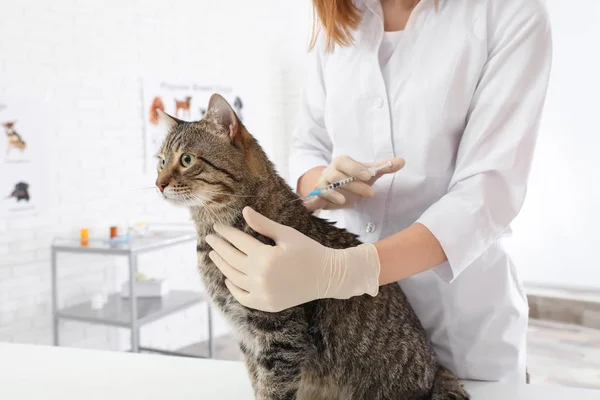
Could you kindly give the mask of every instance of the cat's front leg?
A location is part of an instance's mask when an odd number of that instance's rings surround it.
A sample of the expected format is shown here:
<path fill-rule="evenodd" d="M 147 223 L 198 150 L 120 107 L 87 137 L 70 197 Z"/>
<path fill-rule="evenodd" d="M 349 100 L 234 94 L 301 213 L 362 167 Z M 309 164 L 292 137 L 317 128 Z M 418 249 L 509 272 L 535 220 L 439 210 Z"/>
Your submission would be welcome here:
<path fill-rule="evenodd" d="M 270 354 L 260 354 L 255 363 L 256 369 L 255 395 L 258 400 L 296 400 L 301 378 L 301 369 L 302 361 L 296 357 L 292 357 L 288 354 L 278 354 L 274 353 Z"/>
<path fill-rule="evenodd" d="M 308 334 L 307 323 L 299 312 L 301 310 L 297 309 L 275 314 L 269 314 L 263 319 L 254 324 L 254 336 L 258 342 L 253 356 L 256 369 L 256 394 L 258 400 L 296 400 L 301 381 L 303 365 L 316 353 L 311 346 Z"/>
<path fill-rule="evenodd" d="M 261 400 L 272 400 L 287 399 L 296 400 L 299 383 L 296 378 L 301 374 L 288 369 L 285 374 L 281 374 L 269 369 L 268 362 L 263 357 L 256 358 L 249 354 L 245 354 L 245 362 L 250 380 L 256 399 Z M 259 364 L 259 358 L 264 364 Z"/>

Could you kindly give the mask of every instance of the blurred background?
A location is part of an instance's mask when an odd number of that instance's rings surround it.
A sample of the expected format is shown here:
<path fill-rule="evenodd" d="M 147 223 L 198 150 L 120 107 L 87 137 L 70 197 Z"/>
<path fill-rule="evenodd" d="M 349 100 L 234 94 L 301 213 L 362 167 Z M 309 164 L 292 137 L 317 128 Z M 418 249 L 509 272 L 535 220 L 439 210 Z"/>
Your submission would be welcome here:
<path fill-rule="evenodd" d="M 57 323 L 61 345 L 121 351 L 131 349 L 127 310 L 120 309 L 118 293 L 129 278 L 129 258 L 108 251 L 132 247 L 127 243 L 108 242 L 110 226 L 118 227 L 119 237 L 142 231 L 160 245 L 175 237 L 184 238 L 157 251 L 140 254 L 136 266 L 146 278 L 160 280 L 179 293 L 203 291 L 196 267 L 195 242 L 184 239 L 191 226 L 187 211 L 166 203 L 154 191 L 154 166 L 148 163 L 152 141 L 148 119 L 149 104 L 162 84 L 230 89 L 243 100 L 244 123 L 260 142 L 285 177 L 290 141 L 304 82 L 304 68 L 312 16 L 310 0 L 233 0 L 160 1 L 0 0 L 0 125 L 0 239 L 0 341 L 53 344 L 53 322 Z M 554 39 L 553 70 L 526 204 L 513 225 L 513 235 L 508 244 L 529 293 L 532 320 L 529 339 L 531 381 L 600 388 L 600 267 L 597 254 L 600 220 L 600 169 L 596 161 L 600 142 L 600 53 L 597 42 L 600 37 L 600 2 L 594 0 L 548 1 Z M 140 345 L 170 351 L 204 352 L 207 348 L 209 315 L 206 306 L 189 299 L 166 308 L 167 298 L 155 303 L 140 303 L 139 313 L 147 316 L 140 333 Z M 225 324 L 215 312 L 211 319 L 217 357 L 238 358 Z M 61 252 L 56 254 L 57 286 L 53 289 L 51 245 L 79 246 L 81 229 L 89 230 L 89 248 L 102 248 L 97 252 Z M 164 101 L 168 113 L 179 100 L 185 113 L 185 90 L 179 89 L 161 96 L 175 96 Z M 93 320 L 112 306 L 115 313 L 126 313 L 122 324 L 107 323 L 112 317 Z M 207 104 L 192 100 L 193 114 Z M 69 310 L 71 318 L 58 318 L 61 310 Z M 173 234 L 149 235 L 167 230 Z"/>

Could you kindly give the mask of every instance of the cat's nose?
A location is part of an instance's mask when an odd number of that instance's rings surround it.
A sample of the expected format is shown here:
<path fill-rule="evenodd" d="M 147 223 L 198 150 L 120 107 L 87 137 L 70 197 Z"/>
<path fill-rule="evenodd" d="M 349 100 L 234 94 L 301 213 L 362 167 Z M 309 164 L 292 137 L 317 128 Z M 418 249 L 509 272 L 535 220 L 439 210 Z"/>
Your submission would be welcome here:
<path fill-rule="evenodd" d="M 158 182 L 157 181 L 156 185 L 162 194 L 163 191 L 164 193 L 164 189 L 168 186 L 168 183 Z"/>

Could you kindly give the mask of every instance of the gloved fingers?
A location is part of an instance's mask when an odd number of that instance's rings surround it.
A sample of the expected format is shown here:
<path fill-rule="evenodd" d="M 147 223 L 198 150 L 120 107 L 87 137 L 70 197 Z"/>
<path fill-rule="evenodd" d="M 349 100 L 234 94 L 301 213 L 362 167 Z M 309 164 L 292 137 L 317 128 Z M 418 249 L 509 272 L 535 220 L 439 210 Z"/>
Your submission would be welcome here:
<path fill-rule="evenodd" d="M 205 239 L 207 244 L 222 258 L 228 263 L 239 270 L 240 270 L 243 263 L 247 256 L 231 244 L 222 238 L 217 235 L 207 235 Z"/>
<path fill-rule="evenodd" d="M 318 196 L 316 197 L 311 198 L 303 203 L 306 208 L 311 212 L 316 212 L 314 211 L 325 209 L 325 208 L 329 203 L 330 202 Z"/>
<path fill-rule="evenodd" d="M 317 188 L 323 186 L 351 177 L 350 176 L 340 171 L 333 167 L 327 167 L 323 172 L 320 180 L 317 184 Z"/>
<path fill-rule="evenodd" d="M 363 164 L 356 161 L 349 157 L 350 156 L 339 156 L 335 158 L 330 165 L 332 168 L 337 170 L 345 174 L 359 179 L 365 181 L 369 180 L 372 176 L 370 172 L 367 167 Z"/>
<path fill-rule="evenodd" d="M 324 209 L 328 210 L 332 210 L 346 208 L 351 208 L 354 204 L 359 196 L 351 192 L 346 190 L 343 188 L 339 188 L 334 191 L 344 197 L 344 204 L 337 204 L 330 202 L 326 205 Z"/>
<path fill-rule="evenodd" d="M 241 272 L 237 269 L 233 267 L 222 258 L 218 253 L 214 251 L 209 252 L 209 257 L 213 262 L 225 276 L 228 279 L 236 286 L 247 292 L 250 287 L 250 281 L 248 276 Z"/>
<path fill-rule="evenodd" d="M 360 180 L 356 180 L 356 181 L 346 184 L 342 187 L 346 190 L 362 197 L 374 197 L 374 192 L 370 185 Z M 337 182 L 349 177 L 347 175 L 339 171 L 333 171 L 328 173 L 324 178 L 330 183 Z"/>
<path fill-rule="evenodd" d="M 267 246 L 261 242 L 253 237 L 233 227 L 220 224 L 216 224 L 214 228 L 216 232 L 243 253 L 247 255 L 265 246 Z"/>
<path fill-rule="evenodd" d="M 284 225 L 278 223 L 268 218 L 257 212 L 250 207 L 245 207 L 242 212 L 244 218 L 247 223 L 252 229 L 261 234 L 272 239 L 276 242 L 284 240 L 290 228 Z"/>
<path fill-rule="evenodd" d="M 403 158 L 390 158 L 379 161 L 371 163 L 364 163 L 365 166 L 370 168 L 375 167 L 379 167 L 389 162 L 393 163 L 391 167 L 387 167 L 377 172 L 381 174 L 393 173 L 398 171 L 404 167 L 406 163 Z"/>
<path fill-rule="evenodd" d="M 335 190 L 331 190 L 320 194 L 319 197 L 325 200 L 330 203 L 337 205 L 344 205 L 346 201 L 344 195 L 340 193 Z"/>
<path fill-rule="evenodd" d="M 241 304 L 246 307 L 266 312 L 276 312 L 281 310 L 273 307 L 273 305 L 267 302 L 260 300 L 256 293 L 248 292 L 238 287 L 232 282 L 226 278 L 225 284 L 228 289 L 235 299 Z"/>
<path fill-rule="evenodd" d="M 397 172 L 405 166 L 405 160 L 401 158 L 392 158 L 384 160 L 373 163 L 366 163 L 365 165 L 369 167 L 377 167 L 383 165 L 388 162 L 392 163 L 392 167 L 387 167 L 377 172 L 377 174 L 371 179 L 367 182 L 371 185 L 379 179 L 383 175 Z"/>
<path fill-rule="evenodd" d="M 225 284 L 228 289 L 233 296 L 238 302 L 247 307 L 251 307 L 251 300 L 252 298 L 250 293 L 240 288 L 233 283 L 229 279 L 225 279 Z"/>

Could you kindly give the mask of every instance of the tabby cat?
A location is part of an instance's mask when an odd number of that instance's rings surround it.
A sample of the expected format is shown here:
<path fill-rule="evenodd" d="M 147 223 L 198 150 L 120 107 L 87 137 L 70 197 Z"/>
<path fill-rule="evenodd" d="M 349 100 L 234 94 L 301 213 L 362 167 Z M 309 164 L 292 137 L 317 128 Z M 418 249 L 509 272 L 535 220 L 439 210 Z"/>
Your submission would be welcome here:
<path fill-rule="evenodd" d="M 226 100 L 216 93 L 211 97 L 205 118 L 198 122 L 184 122 L 160 112 L 161 119 L 169 131 L 158 155 L 159 160 L 157 184 L 165 198 L 173 203 L 189 207 L 198 235 L 199 269 L 209 296 L 231 325 L 244 356 L 256 398 L 263 400 L 288 399 L 359 400 L 396 399 L 416 400 L 469 399 L 457 378 L 448 370 L 438 364 L 433 350 L 419 321 L 398 284 L 382 286 L 376 298 L 366 295 L 344 300 L 325 299 L 314 301 L 276 313 L 268 313 L 246 308 L 234 299 L 224 284 L 224 276 L 208 257 L 210 249 L 205 242 L 206 235 L 214 233 L 213 226 L 217 222 L 230 225 L 245 231 L 266 244 L 274 245 L 273 241 L 250 229 L 242 218 L 242 209 L 247 206 L 278 222 L 292 227 L 326 246 L 341 249 L 359 245 L 360 241 L 352 234 L 310 214 L 294 192 L 277 173 L 257 142 L 248 132 Z"/>

